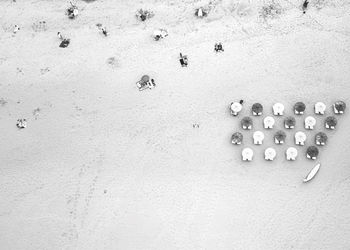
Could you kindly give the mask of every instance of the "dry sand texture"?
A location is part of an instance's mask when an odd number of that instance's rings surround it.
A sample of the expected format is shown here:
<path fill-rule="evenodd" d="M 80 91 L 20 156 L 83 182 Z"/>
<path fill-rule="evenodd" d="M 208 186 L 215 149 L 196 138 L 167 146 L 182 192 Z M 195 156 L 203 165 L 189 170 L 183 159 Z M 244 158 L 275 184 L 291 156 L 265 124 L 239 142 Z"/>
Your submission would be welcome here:
<path fill-rule="evenodd" d="M 329 144 L 320 151 L 321 170 L 313 181 L 305 185 L 301 181 L 315 163 L 301 155 L 296 162 L 287 162 L 282 155 L 287 146 L 274 146 L 269 133 L 264 146 L 254 146 L 246 137 L 245 146 L 252 146 L 257 156 L 252 163 L 243 163 L 240 159 L 241 146 L 235 147 L 230 142 L 231 133 L 239 130 L 238 118 L 231 117 L 227 108 L 231 101 L 244 99 L 246 103 L 242 115 L 249 114 L 249 106 L 260 101 L 270 114 L 272 103 L 281 102 L 286 106 L 286 114 L 292 114 L 292 106 L 297 100 L 307 103 L 307 114 L 312 114 L 312 106 L 317 100 L 328 104 L 327 114 L 332 114 L 329 106 L 338 99 L 350 103 L 350 1 L 311 0 L 306 15 L 302 14 L 300 0 L 274 0 L 279 5 L 278 14 L 272 18 L 259 16 L 266 1 L 212 1 L 211 12 L 206 19 L 196 19 L 193 15 L 195 8 L 208 3 L 204 1 L 126 1 L 98 0 L 90 3 L 76 1 L 81 13 L 75 20 L 69 20 L 64 13 L 69 1 L 2 0 L 0 4 L 0 170 L 0 243 L 2 249 L 237 249 L 350 249 L 350 145 L 350 112 L 340 117 L 337 131 L 329 133 Z M 139 92 L 134 83 L 144 74 L 150 74 L 157 82 L 156 88 Z M 149 8 L 156 16 L 145 22 L 138 21 L 134 15 L 138 8 Z M 263 149 L 273 145 L 278 152 L 275 162 L 265 162 L 262 157 Z M 156 43 L 150 36 L 157 27 L 169 30 L 169 36 Z M 72 40 L 67 48 L 59 48 L 58 31 Z M 183 69 L 177 60 L 180 52 L 189 57 L 189 66 Z M 104 37 L 96 27 L 97 22 L 105 25 L 111 35 Z M 15 125 L 18 118 L 27 118 L 27 128 L 19 130 Z M 213 53 L 214 43 L 222 41 L 225 53 Z M 262 128 L 262 118 L 254 118 L 258 128 Z M 292 133 L 287 133 L 287 144 L 292 145 Z M 318 117 L 317 129 L 322 130 L 322 118 Z M 16 23 L 21 28 L 15 35 L 12 31 Z M 245 136 L 252 136 L 252 132 L 244 132 Z"/>

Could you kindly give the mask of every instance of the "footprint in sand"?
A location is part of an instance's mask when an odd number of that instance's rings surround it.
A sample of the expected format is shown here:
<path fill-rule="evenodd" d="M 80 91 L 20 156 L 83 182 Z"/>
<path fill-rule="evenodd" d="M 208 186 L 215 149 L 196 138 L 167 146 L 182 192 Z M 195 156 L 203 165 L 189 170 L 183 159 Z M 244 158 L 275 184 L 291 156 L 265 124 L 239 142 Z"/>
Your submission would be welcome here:
<path fill-rule="evenodd" d="M 47 66 L 46 68 L 40 69 L 41 75 L 43 75 L 51 71 L 50 70 Z"/>
<path fill-rule="evenodd" d="M 119 67 L 119 64 L 116 58 L 115 57 L 111 57 L 106 60 L 107 65 L 108 65 L 113 68 L 115 68 Z"/>
<path fill-rule="evenodd" d="M 33 110 L 33 115 L 35 118 L 36 121 L 40 113 L 41 109 L 39 108 L 37 108 Z"/>
<path fill-rule="evenodd" d="M 24 73 L 22 68 L 18 68 L 17 66 L 17 74 L 22 74 L 23 76 Z"/>
<path fill-rule="evenodd" d="M 0 106 L 2 106 L 2 107 L 6 105 L 7 103 L 7 101 L 5 99 L 1 98 L 0 101 Z"/>
<path fill-rule="evenodd" d="M 47 30 L 47 26 L 46 21 L 40 21 L 36 23 L 33 23 L 32 25 L 32 29 L 36 32 L 43 32 Z"/>

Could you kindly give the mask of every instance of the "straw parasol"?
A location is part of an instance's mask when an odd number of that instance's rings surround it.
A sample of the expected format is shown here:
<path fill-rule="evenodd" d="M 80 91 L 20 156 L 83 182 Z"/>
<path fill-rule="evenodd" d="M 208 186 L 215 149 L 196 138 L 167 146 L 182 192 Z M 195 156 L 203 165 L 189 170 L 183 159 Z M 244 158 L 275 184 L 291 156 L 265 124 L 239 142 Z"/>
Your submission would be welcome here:
<path fill-rule="evenodd" d="M 263 107 L 262 104 L 258 103 L 254 103 L 252 106 L 252 111 L 253 115 L 261 115 L 263 111 Z"/>
<path fill-rule="evenodd" d="M 334 107 L 335 113 L 343 113 L 345 111 L 346 107 L 346 106 L 345 102 L 341 101 L 338 101 L 334 103 Z"/>
<path fill-rule="evenodd" d="M 317 147 L 313 146 L 309 146 L 307 149 L 306 153 L 307 157 L 308 158 L 312 159 L 316 159 L 319 153 L 319 151 Z"/>
<path fill-rule="evenodd" d="M 296 119 L 294 117 L 290 116 L 286 118 L 285 118 L 284 122 L 285 126 L 285 128 L 290 128 L 288 129 L 293 128 L 294 128 L 296 123 Z"/>
<path fill-rule="evenodd" d="M 325 121 L 325 127 L 329 129 L 334 129 L 336 127 L 337 123 L 337 119 L 335 117 L 331 116 L 330 116 L 326 118 Z"/>
<path fill-rule="evenodd" d="M 243 140 L 243 136 L 242 133 L 238 132 L 236 132 L 232 135 L 231 140 L 232 144 L 238 145 L 236 144 L 241 144 Z"/>
<path fill-rule="evenodd" d="M 326 144 L 328 140 L 328 136 L 324 133 L 322 132 L 320 132 L 316 134 L 315 137 L 315 141 L 316 145 L 324 145 Z"/>
<path fill-rule="evenodd" d="M 251 128 L 253 124 L 253 122 L 251 118 L 249 117 L 244 117 L 241 121 L 242 128 L 245 129 L 251 129 Z"/>
<path fill-rule="evenodd" d="M 303 114 L 306 108 L 306 105 L 302 102 L 297 102 L 296 104 L 295 102 L 294 109 L 295 114 Z"/>
<path fill-rule="evenodd" d="M 275 143 L 279 144 L 283 143 L 286 138 L 286 133 L 284 131 L 280 130 L 276 132 L 274 136 L 275 142 Z"/>

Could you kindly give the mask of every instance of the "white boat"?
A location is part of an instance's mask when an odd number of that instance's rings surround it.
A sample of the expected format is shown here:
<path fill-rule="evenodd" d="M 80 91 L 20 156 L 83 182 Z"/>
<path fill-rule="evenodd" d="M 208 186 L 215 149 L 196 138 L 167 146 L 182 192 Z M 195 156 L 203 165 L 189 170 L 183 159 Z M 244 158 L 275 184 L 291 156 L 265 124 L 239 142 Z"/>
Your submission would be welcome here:
<path fill-rule="evenodd" d="M 311 171 L 308 174 L 303 180 L 304 183 L 309 182 L 311 180 L 312 180 L 319 170 L 321 165 L 319 162 L 315 167 L 313 167 Z"/>

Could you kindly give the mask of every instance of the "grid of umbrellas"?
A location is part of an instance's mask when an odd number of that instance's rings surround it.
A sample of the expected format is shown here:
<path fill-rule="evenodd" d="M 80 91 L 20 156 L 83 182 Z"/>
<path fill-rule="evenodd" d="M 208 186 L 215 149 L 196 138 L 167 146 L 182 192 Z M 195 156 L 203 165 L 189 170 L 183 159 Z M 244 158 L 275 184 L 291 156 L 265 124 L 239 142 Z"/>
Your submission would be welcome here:
<path fill-rule="evenodd" d="M 288 147 L 285 151 L 285 156 L 288 161 L 295 161 L 298 157 L 298 148 L 305 149 L 305 157 L 311 160 L 316 160 L 319 156 L 319 148 L 327 145 L 329 137 L 327 133 L 337 128 L 338 120 L 341 115 L 345 113 L 346 105 L 345 101 L 337 101 L 331 105 L 331 115 L 325 115 L 327 108 L 326 104 L 322 102 L 315 103 L 313 107 L 313 114 L 309 115 L 304 118 L 303 116 L 307 107 L 303 102 L 294 103 L 293 110 L 294 115 L 285 116 L 285 106 L 281 103 L 275 103 L 272 107 L 272 115 L 263 116 L 264 108 L 261 103 L 254 103 L 250 109 L 250 115 L 242 117 L 239 122 L 242 132 L 234 132 L 231 137 L 231 143 L 234 145 L 244 145 L 247 140 L 252 140 L 254 145 L 263 145 L 266 138 L 266 134 L 277 128 L 273 134 L 273 140 L 275 145 L 281 145 L 286 143 L 287 133 L 294 137 L 294 145 Z M 314 131 L 317 121 L 316 117 L 322 121 L 323 131 L 315 132 L 312 137 L 313 143 L 304 148 L 308 135 L 304 132 L 309 132 Z M 254 131 L 252 136 L 243 135 L 244 131 L 253 130 L 254 124 L 252 117 L 258 116 L 263 117 L 262 121 L 263 129 Z M 243 101 L 231 103 L 229 108 L 232 116 L 239 117 L 243 107 Z M 252 161 L 254 156 L 254 150 L 250 147 L 244 147 L 241 152 L 242 161 Z M 276 158 L 277 154 L 276 150 L 272 147 L 267 147 L 264 151 L 264 159 L 268 161 L 272 161 Z M 296 117 L 302 117 L 303 123 L 303 130 L 295 131 L 297 121 Z M 276 124 L 277 119 L 283 119 L 283 128 L 278 128 Z"/>

